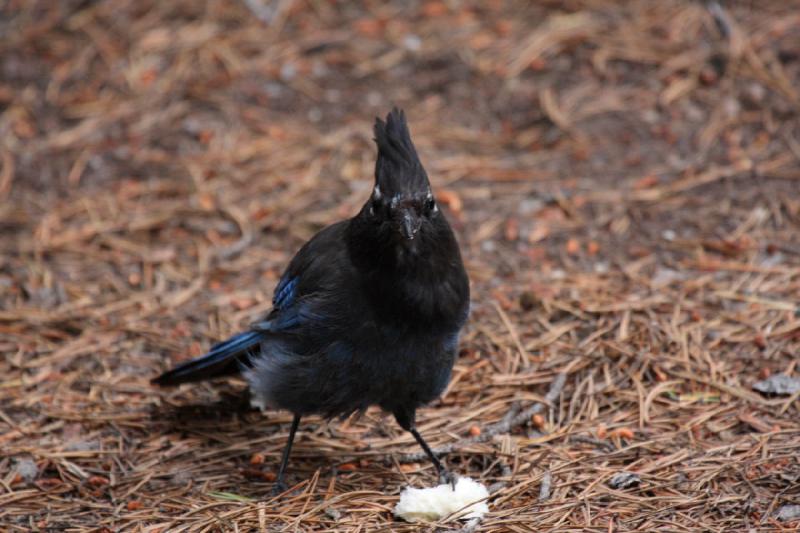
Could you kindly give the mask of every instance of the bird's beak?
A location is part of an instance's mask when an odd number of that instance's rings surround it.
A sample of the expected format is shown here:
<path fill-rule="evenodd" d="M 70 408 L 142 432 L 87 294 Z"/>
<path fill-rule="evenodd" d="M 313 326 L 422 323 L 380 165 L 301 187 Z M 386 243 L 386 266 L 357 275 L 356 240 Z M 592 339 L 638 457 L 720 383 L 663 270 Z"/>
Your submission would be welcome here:
<path fill-rule="evenodd" d="M 413 240 L 420 229 L 421 223 L 421 219 L 413 213 L 412 213 L 410 209 L 407 209 L 402 212 L 400 223 L 400 228 L 403 235 L 407 240 Z"/>

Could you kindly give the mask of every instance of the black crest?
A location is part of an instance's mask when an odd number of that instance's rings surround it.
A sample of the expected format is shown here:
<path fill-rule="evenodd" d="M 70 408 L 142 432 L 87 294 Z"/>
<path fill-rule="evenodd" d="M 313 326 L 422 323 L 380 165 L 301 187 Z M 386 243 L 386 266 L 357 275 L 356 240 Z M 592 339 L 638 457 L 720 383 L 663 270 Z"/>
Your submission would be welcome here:
<path fill-rule="evenodd" d="M 403 191 L 429 190 L 429 184 L 427 176 L 413 144 L 403 111 L 395 107 L 387 116 L 385 121 L 377 117 L 374 128 L 375 139 L 378 149 L 375 174 L 377 184 L 384 194 L 392 194 Z"/>

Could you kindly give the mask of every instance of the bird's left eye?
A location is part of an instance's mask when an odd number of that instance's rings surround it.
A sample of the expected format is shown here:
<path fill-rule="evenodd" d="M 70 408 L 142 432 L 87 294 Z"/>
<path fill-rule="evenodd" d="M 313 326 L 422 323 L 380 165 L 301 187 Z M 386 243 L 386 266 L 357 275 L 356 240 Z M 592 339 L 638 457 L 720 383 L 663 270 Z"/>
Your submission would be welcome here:
<path fill-rule="evenodd" d="M 432 197 L 428 197 L 425 201 L 424 205 L 425 213 L 429 213 L 433 212 L 436 206 L 435 199 Z"/>

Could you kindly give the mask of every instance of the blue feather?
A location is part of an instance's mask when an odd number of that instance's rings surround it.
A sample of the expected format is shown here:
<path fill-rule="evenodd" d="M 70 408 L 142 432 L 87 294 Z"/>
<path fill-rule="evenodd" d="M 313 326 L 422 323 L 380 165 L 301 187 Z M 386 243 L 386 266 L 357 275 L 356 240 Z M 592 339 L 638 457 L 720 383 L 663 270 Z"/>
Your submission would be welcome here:
<path fill-rule="evenodd" d="M 235 335 L 226 341 L 215 344 L 207 354 L 181 364 L 152 381 L 160 385 L 166 385 L 205 379 L 215 376 L 238 372 L 239 368 L 238 362 L 242 355 L 247 355 L 248 351 L 258 346 L 263 338 L 263 333 L 259 331 L 249 331 Z"/>
<path fill-rule="evenodd" d="M 297 277 L 289 277 L 288 275 L 284 275 L 281 279 L 275 290 L 273 298 L 273 305 L 277 308 L 283 308 L 291 305 L 294 300 L 298 279 Z"/>

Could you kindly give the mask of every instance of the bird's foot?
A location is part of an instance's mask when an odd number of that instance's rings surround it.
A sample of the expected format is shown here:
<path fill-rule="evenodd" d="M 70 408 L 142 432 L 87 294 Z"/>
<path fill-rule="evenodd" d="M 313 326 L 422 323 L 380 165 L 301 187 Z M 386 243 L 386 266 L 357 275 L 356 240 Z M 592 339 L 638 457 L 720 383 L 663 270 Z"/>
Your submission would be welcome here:
<path fill-rule="evenodd" d="M 439 473 L 439 480 L 441 484 L 449 484 L 454 492 L 455 490 L 457 480 L 457 476 L 448 470 L 442 469 Z"/>
<path fill-rule="evenodd" d="M 283 480 L 278 480 L 275 484 L 271 490 L 272 497 L 278 496 L 286 492 L 287 488 L 288 488 Z"/>

